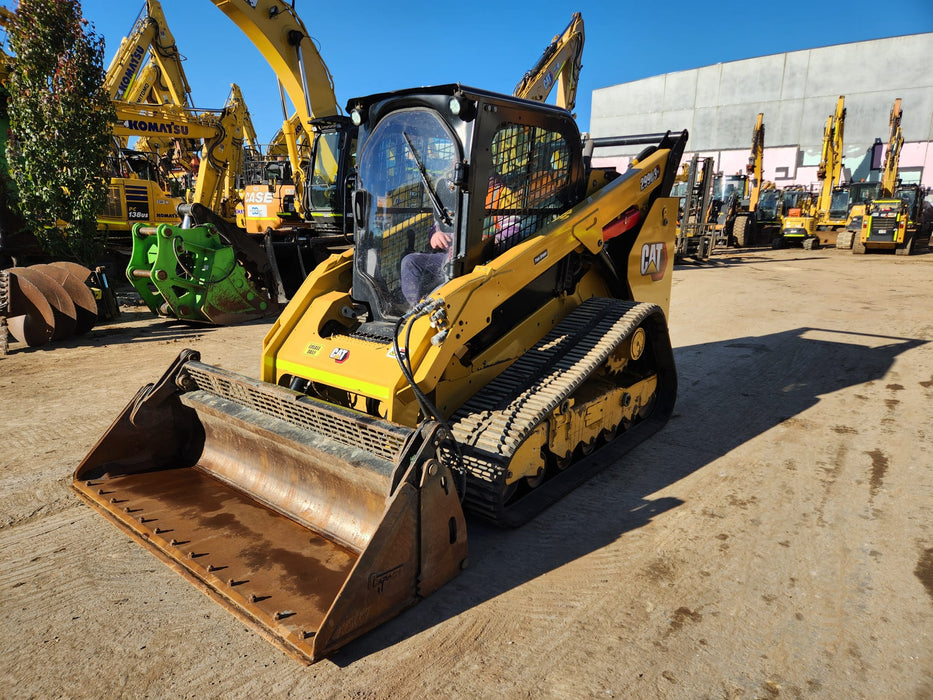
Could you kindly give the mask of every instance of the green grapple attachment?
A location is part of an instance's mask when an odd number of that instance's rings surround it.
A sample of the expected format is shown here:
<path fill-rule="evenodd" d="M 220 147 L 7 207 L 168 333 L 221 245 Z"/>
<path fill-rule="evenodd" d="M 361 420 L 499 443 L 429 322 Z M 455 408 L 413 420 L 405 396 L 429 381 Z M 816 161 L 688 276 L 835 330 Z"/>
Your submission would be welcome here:
<path fill-rule="evenodd" d="M 239 257 L 233 243 L 210 223 L 186 228 L 165 224 L 154 227 L 136 223 L 133 229 L 131 258 L 127 268 L 127 278 L 153 313 L 189 321 L 226 325 L 260 318 L 279 312 L 279 305 L 269 294 L 261 274 Z"/>

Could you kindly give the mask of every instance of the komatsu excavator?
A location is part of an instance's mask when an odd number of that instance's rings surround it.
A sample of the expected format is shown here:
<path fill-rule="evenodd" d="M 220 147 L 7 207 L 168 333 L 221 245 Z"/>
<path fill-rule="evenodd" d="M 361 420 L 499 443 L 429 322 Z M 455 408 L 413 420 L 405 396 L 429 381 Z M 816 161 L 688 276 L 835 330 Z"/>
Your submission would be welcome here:
<path fill-rule="evenodd" d="M 116 137 L 126 139 L 136 137 L 141 139 L 158 137 L 196 140 L 202 144 L 203 154 L 198 166 L 193 200 L 208 207 L 229 221 L 235 221 L 236 193 L 236 175 L 240 169 L 245 126 L 250 116 L 238 88 L 234 85 L 223 109 L 218 112 L 209 110 L 191 110 L 179 111 L 162 106 L 113 101 L 117 117 L 113 132 Z M 100 221 L 112 232 L 129 230 L 135 222 L 179 222 L 175 207 L 181 200 L 157 202 L 153 208 L 150 199 L 131 197 L 126 193 L 126 209 L 118 206 L 125 198 L 110 195 L 107 208 Z M 111 182 L 111 188 L 132 183 L 142 187 L 145 183 L 135 182 L 147 178 L 133 178 L 125 183 Z M 167 193 L 162 199 L 169 199 Z"/>
<path fill-rule="evenodd" d="M 91 505 L 215 598 L 305 662 L 315 662 L 440 588 L 468 564 L 465 510 L 500 525 L 519 525 L 663 426 L 674 408 L 677 381 L 667 323 L 678 202 L 669 195 L 687 139 L 685 132 L 612 139 L 610 145 L 645 146 L 626 172 L 592 169 L 573 115 L 558 107 L 453 84 L 352 98 L 346 106 L 359 130 L 358 176 L 353 187 L 354 247 L 325 261 L 310 274 L 265 338 L 258 380 L 203 363 L 196 352 L 185 350 L 159 380 L 140 389 L 75 471 L 73 486 Z"/>
<path fill-rule="evenodd" d="M 114 136 L 114 153 L 111 159 L 112 171 L 107 203 L 99 221 L 99 229 L 108 236 L 110 248 L 123 252 L 129 251 L 131 227 L 136 223 L 151 225 L 181 222 L 175 210 L 184 200 L 184 187 L 171 173 L 172 167 L 180 163 L 192 176 L 192 156 L 200 147 L 200 141 L 177 133 L 130 133 L 121 129 Z M 163 120 L 185 119 L 194 114 L 190 88 L 175 41 L 158 0 L 146 0 L 130 31 L 121 41 L 104 77 L 104 86 L 116 107 L 128 103 L 150 104 Z M 140 137 L 132 148 L 127 147 L 132 136 Z M 119 117 L 123 123 L 134 116 L 125 114 Z"/>

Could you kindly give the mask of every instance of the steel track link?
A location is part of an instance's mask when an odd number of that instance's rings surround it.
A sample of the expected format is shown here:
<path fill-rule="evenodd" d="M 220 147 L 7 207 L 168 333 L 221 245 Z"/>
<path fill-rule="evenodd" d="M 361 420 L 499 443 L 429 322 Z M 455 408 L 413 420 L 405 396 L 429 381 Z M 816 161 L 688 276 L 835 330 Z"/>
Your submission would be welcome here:
<path fill-rule="evenodd" d="M 506 477 L 509 464 L 516 451 L 529 434 L 605 363 L 611 355 L 643 321 L 660 310 L 655 305 L 622 300 L 593 298 L 584 302 L 531 349 L 467 402 L 452 418 L 452 432 L 462 447 L 463 459 L 468 473 L 465 504 L 471 511 L 500 524 L 517 524 L 516 516 L 527 520 L 527 514 L 517 516 L 509 511 L 513 505 L 506 502 Z M 551 479 L 534 491 L 547 499 Z M 550 490 L 561 488 L 556 483 Z"/>

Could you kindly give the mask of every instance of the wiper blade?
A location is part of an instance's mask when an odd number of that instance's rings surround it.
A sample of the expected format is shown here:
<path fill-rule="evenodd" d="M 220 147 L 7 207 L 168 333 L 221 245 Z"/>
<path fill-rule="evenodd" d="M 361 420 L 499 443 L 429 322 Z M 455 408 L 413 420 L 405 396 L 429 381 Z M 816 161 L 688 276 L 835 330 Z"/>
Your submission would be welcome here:
<path fill-rule="evenodd" d="M 417 165 L 420 176 L 427 191 L 437 212 L 447 226 L 452 225 L 452 219 L 441 201 L 437 193 L 429 181 L 428 174 L 424 165 L 411 140 L 407 133 L 403 131 L 403 135 L 410 152 Z"/>

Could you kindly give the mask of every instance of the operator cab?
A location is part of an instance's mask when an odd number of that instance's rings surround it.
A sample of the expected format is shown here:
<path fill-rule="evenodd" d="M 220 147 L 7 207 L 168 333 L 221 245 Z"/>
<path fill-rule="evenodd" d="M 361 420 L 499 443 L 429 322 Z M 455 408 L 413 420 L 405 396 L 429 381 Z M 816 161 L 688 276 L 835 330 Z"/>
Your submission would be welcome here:
<path fill-rule="evenodd" d="M 580 134 L 571 114 L 559 107 L 454 85 L 387 93 L 350 101 L 346 108 L 360 128 L 357 179 L 354 195 L 355 243 L 353 298 L 369 309 L 368 331 L 383 335 L 421 299 L 454 277 L 459 277 L 540 231 L 544 225 L 584 197 L 585 183 Z M 423 272 L 417 288 L 411 276 Z"/>

